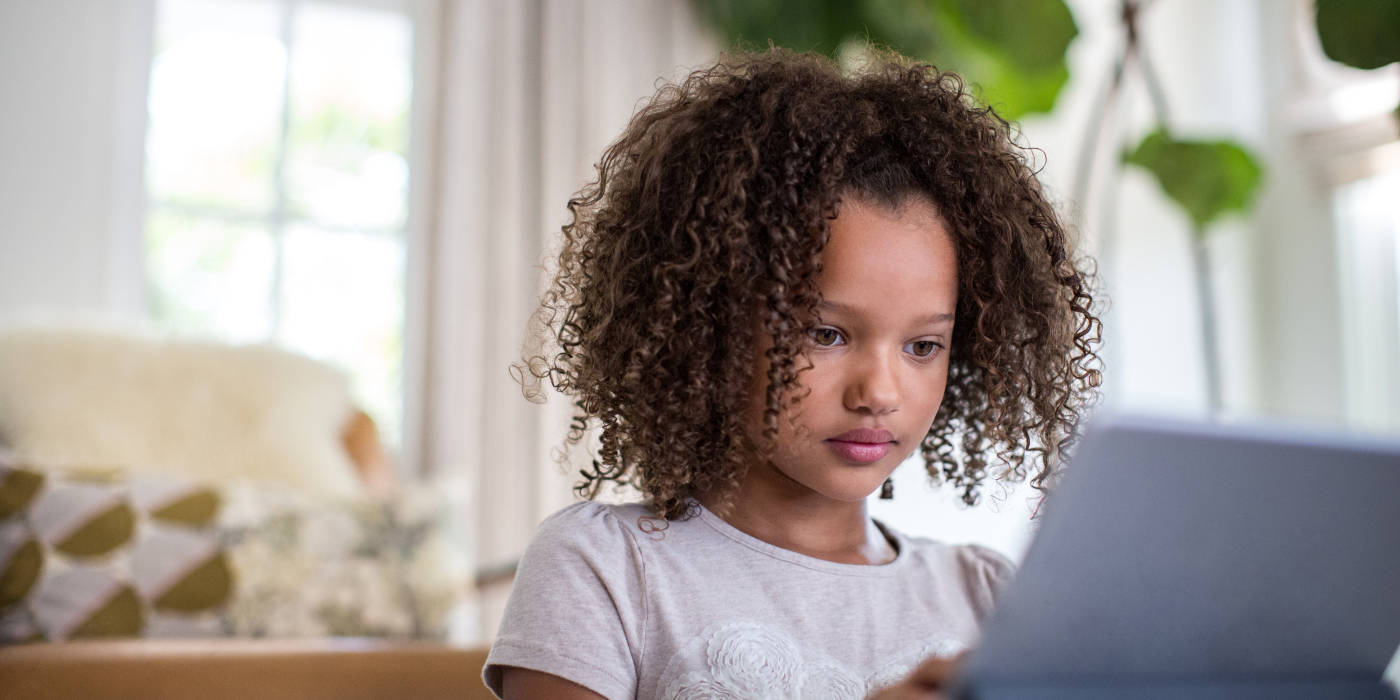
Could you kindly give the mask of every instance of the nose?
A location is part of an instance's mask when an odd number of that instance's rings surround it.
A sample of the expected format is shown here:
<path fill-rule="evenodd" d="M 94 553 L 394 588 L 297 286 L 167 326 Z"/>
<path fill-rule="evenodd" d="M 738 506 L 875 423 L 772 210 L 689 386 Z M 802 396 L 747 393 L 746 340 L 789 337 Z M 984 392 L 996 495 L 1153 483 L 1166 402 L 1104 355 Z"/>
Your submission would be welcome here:
<path fill-rule="evenodd" d="M 855 366 L 843 394 L 843 404 L 848 410 L 860 412 L 867 411 L 875 415 L 882 415 L 894 412 L 899 408 L 901 393 L 897 365 L 883 353 L 873 353 L 869 355 L 854 358 Z"/>

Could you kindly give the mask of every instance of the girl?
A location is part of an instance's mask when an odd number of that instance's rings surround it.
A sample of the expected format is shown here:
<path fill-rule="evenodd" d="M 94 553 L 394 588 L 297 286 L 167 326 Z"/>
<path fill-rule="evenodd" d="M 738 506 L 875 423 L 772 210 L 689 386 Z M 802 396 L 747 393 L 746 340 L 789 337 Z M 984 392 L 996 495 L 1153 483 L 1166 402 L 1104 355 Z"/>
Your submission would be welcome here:
<path fill-rule="evenodd" d="M 934 478 L 950 482 L 970 505 L 987 476 L 1047 487 L 1099 378 L 1092 348 L 1099 335 L 1090 295 L 1066 233 L 1002 119 L 974 104 L 956 77 L 882 54 L 851 76 L 823 57 L 777 51 L 730 57 L 660 91 L 602 157 L 597 180 L 572 200 L 556 277 L 540 308 L 557 348 L 526 359 L 531 373 L 575 398 L 579 411 L 571 442 L 580 442 L 590 422 L 600 427 L 601 446 L 579 489 L 590 499 L 607 483 L 636 486 L 646 502 L 621 506 L 582 501 L 548 518 L 527 550 L 485 672 L 488 685 L 503 698 L 713 699 L 930 697 L 949 659 L 972 643 L 1012 565 L 990 550 L 909 538 L 868 518 L 864 501 L 917 448 Z"/>

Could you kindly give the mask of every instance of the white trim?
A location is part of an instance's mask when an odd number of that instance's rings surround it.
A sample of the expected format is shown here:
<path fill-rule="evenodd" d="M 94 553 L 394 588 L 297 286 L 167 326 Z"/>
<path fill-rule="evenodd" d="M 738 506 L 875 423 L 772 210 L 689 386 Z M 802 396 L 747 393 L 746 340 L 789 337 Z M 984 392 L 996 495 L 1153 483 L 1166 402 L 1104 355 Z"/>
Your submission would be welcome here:
<path fill-rule="evenodd" d="M 1386 431 L 1400 428 L 1400 307 L 1398 303 L 1397 268 L 1400 264 L 1396 243 L 1400 230 L 1400 208 L 1383 194 L 1385 188 L 1400 183 L 1400 171 L 1368 181 L 1360 181 L 1338 188 L 1333 197 L 1337 236 L 1344 358 L 1344 389 L 1348 422 L 1355 427 L 1368 430 Z"/>
<path fill-rule="evenodd" d="M 443 11 L 441 0 L 406 0 L 414 31 L 413 77 L 409 150 L 409 188 L 407 206 L 408 216 L 403 228 L 405 244 L 403 346 L 401 364 L 402 433 L 398 466 L 401 476 L 427 476 L 428 470 L 425 455 L 428 362 L 433 250 L 431 232 L 436 222 L 435 207 L 440 195 L 437 178 L 441 167 L 439 145 L 442 120 L 441 94 Z"/>
<path fill-rule="evenodd" d="M 147 311 L 144 227 L 146 213 L 145 164 L 145 142 L 148 114 L 147 97 L 154 42 L 155 0 L 120 0 L 116 9 L 115 65 L 112 72 L 111 99 L 112 109 L 109 165 L 108 212 L 105 243 L 103 299 L 105 310 L 118 316 L 143 319 Z"/>

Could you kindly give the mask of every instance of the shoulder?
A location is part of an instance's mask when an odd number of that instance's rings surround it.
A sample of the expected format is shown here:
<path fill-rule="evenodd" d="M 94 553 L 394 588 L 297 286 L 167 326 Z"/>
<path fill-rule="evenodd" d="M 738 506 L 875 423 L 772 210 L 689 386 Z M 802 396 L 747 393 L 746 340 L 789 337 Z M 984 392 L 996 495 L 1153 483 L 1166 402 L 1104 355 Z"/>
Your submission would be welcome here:
<path fill-rule="evenodd" d="M 974 544 L 953 547 L 965 580 L 973 587 L 994 595 L 998 594 L 1015 574 L 1016 567 L 1009 559 L 992 549 Z"/>
<path fill-rule="evenodd" d="M 634 697 L 647 610 L 647 596 L 641 556 L 634 533 L 636 519 L 647 513 L 641 506 L 615 506 L 583 501 L 569 506 L 546 518 L 525 550 L 483 675 L 487 683 L 499 696 L 506 667 L 519 667 L 558 676 L 613 700 Z"/>
<path fill-rule="evenodd" d="M 536 537 L 565 538 L 578 533 L 580 529 L 591 532 L 602 531 L 615 531 L 619 534 L 626 529 L 629 522 L 634 530 L 637 519 L 650 516 L 650 511 L 642 504 L 606 504 L 593 501 L 583 501 L 567 506 L 547 517 L 538 528 Z"/>
<path fill-rule="evenodd" d="M 951 545 L 924 538 L 905 538 L 912 558 L 922 560 L 935 576 L 954 579 L 961 586 L 978 619 L 985 619 L 993 611 L 996 598 L 1015 575 L 1016 567 L 1008 558 L 990 548 L 975 544 Z"/>
<path fill-rule="evenodd" d="M 585 501 L 570 505 L 551 515 L 542 522 L 526 550 L 526 559 L 567 557 L 576 558 L 582 554 L 584 558 L 626 556 L 636 547 L 636 540 L 650 511 L 640 504 L 614 505 Z"/>
<path fill-rule="evenodd" d="M 922 537 L 901 536 L 903 543 L 910 548 L 912 556 L 929 560 L 939 560 L 952 563 L 964 577 L 970 580 L 984 581 L 994 587 L 999 587 L 1015 575 L 1016 567 L 1008 558 L 995 550 L 981 545 L 974 544 L 952 545 Z"/>

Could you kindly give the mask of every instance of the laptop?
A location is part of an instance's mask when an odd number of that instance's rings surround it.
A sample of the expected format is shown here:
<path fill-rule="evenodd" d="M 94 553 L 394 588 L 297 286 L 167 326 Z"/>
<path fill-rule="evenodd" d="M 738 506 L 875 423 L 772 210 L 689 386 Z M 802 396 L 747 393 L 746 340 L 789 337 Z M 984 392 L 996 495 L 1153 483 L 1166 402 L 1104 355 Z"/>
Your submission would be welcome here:
<path fill-rule="evenodd" d="M 954 687 L 954 696 L 984 700 L 1019 700 L 1023 698 L 1329 698 L 1393 700 L 1398 696 L 1381 678 L 1400 644 L 1400 443 L 1279 427 L 1200 424 L 1118 416 L 1091 425 L 1059 488 L 1049 498 L 1040 532 Z"/>

